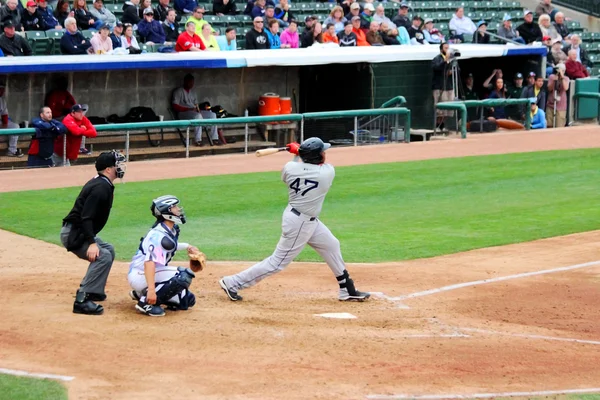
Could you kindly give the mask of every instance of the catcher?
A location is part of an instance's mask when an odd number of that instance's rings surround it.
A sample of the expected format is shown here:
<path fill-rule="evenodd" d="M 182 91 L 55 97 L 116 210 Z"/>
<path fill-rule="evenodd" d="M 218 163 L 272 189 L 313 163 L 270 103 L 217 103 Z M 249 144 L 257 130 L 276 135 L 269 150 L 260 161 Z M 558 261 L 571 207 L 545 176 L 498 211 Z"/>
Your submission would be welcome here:
<path fill-rule="evenodd" d="M 202 271 L 206 264 L 205 256 L 196 247 L 178 241 L 179 235 L 179 224 L 186 224 L 185 214 L 178 198 L 170 194 L 154 199 L 150 209 L 156 221 L 146 236 L 142 239 L 139 247 L 131 262 L 128 277 L 129 284 L 133 289 L 129 295 L 138 302 L 135 307 L 140 312 L 149 316 L 164 316 L 165 312 L 161 305 L 165 306 L 170 310 L 186 310 L 195 305 L 195 295 L 188 289 L 196 272 Z M 177 250 L 186 250 L 190 259 L 190 268 L 168 266 Z"/>

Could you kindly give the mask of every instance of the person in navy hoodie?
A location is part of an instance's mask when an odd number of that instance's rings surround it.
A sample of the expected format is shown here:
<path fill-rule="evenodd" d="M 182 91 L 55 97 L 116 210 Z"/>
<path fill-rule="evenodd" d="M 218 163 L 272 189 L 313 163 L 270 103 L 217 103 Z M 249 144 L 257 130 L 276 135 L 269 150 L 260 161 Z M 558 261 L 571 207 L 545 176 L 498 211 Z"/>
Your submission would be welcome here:
<path fill-rule="evenodd" d="M 162 44 L 166 41 L 166 36 L 162 26 L 161 22 L 154 19 L 154 12 L 152 8 L 146 8 L 143 13 L 144 19 L 138 23 L 138 33 L 144 43 L 149 44 Z"/>
<path fill-rule="evenodd" d="M 65 32 L 60 41 L 60 45 L 61 53 L 65 55 L 78 55 L 87 54 L 91 44 L 77 29 L 77 22 L 74 18 L 70 17 L 65 20 Z"/>
<path fill-rule="evenodd" d="M 28 153 L 28 159 L 27 163 L 28 167 L 53 167 L 53 162 L 52 157 L 55 138 L 66 133 L 66 127 L 60 122 L 52 118 L 52 112 L 49 107 L 45 106 L 40 109 L 39 118 L 33 118 L 30 125 L 36 130 L 36 134 L 32 138 Z"/>
<path fill-rule="evenodd" d="M 46 0 L 37 0 L 38 6 L 38 12 L 41 16 L 44 21 L 47 30 L 52 29 L 62 29 L 62 27 L 57 19 L 54 15 L 54 10 L 47 4 Z"/>

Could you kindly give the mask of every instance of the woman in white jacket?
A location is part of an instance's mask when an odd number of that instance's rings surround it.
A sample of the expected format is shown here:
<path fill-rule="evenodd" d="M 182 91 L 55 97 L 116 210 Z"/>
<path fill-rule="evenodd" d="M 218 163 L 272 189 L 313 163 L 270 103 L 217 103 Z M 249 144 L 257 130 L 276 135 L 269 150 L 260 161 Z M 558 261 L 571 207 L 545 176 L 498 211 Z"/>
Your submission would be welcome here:
<path fill-rule="evenodd" d="M 129 50 L 131 48 L 135 49 L 135 51 L 139 53 L 140 47 L 137 40 L 133 34 L 133 28 L 131 24 L 124 24 L 124 33 L 121 37 L 122 47 Z"/>
<path fill-rule="evenodd" d="M 462 42 L 464 42 L 464 34 L 468 34 L 472 35 L 477 29 L 476 25 L 473 22 L 470 18 L 464 15 L 464 7 L 458 7 L 455 14 L 450 21 L 449 28 L 452 34 L 451 39 L 458 39 Z"/>

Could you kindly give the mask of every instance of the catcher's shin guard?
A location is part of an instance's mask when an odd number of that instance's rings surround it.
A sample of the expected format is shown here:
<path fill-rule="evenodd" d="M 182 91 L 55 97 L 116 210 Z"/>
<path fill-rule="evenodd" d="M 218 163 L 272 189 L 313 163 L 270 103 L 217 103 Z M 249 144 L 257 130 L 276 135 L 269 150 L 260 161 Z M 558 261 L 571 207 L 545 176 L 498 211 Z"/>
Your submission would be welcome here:
<path fill-rule="evenodd" d="M 356 289 L 353 281 L 349 276 L 347 270 L 344 270 L 342 275 L 336 277 L 339 285 L 339 295 L 338 297 L 340 301 L 364 301 L 370 297 L 370 293 L 365 292 L 361 292 Z"/>
<path fill-rule="evenodd" d="M 157 305 L 162 304 L 167 304 L 170 299 L 175 296 L 188 289 L 195 275 L 189 268 L 178 267 L 178 273 L 174 276 L 168 281 L 163 283 L 163 285 L 160 289 L 156 291 L 157 299 Z"/>

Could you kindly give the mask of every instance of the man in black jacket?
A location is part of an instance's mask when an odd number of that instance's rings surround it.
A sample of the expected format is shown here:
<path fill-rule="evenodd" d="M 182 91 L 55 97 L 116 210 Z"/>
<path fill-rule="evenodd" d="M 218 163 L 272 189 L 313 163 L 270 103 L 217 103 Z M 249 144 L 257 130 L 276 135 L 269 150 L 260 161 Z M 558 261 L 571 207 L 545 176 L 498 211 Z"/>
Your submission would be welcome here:
<path fill-rule="evenodd" d="M 176 11 L 173 9 L 169 9 L 168 13 L 166 18 L 162 24 L 166 39 L 165 40 L 165 45 L 173 45 L 176 43 L 179 36 L 179 32 L 176 20 L 177 16 L 176 15 Z"/>
<path fill-rule="evenodd" d="M 246 50 L 261 49 L 270 49 L 270 43 L 266 34 L 264 31 L 264 18 L 259 16 L 254 18 L 253 24 L 254 28 L 247 32 L 246 37 Z"/>
<path fill-rule="evenodd" d="M 524 13 L 524 23 L 517 27 L 517 30 L 520 36 L 525 40 L 526 44 L 529 44 L 536 41 L 541 43 L 543 36 L 541 30 L 538 24 L 533 21 L 533 12 L 527 9 Z"/>
<path fill-rule="evenodd" d="M 85 184 L 76 200 L 72 209 L 64 219 L 60 235 L 63 246 L 81 259 L 88 260 L 90 264 L 77 292 L 72 312 L 80 314 L 97 315 L 103 314 L 104 308 L 93 301 L 102 301 L 106 299 L 105 288 L 107 279 L 115 257 L 114 249 L 112 245 L 101 240 L 97 235 L 104 227 L 109 217 L 113 202 L 114 192 L 113 182 L 118 178 L 122 178 L 125 173 L 125 156 L 115 151 L 101 153 L 95 164 L 98 175 Z"/>
<path fill-rule="evenodd" d="M 52 159 L 54 143 L 55 138 L 67 132 L 66 127 L 60 122 L 54 119 L 50 107 L 45 106 L 40 109 L 39 118 L 32 118 L 31 127 L 35 128 L 36 133 L 33 137 L 29 148 L 27 166 L 30 167 L 50 167 L 54 165 Z"/>
<path fill-rule="evenodd" d="M 213 13 L 218 16 L 229 15 L 237 15 L 237 8 L 234 0 L 213 0 Z"/>
<path fill-rule="evenodd" d="M 27 1 L 27 8 L 23 11 L 21 21 L 25 31 L 44 31 L 48 29 L 40 13 L 37 9 L 37 4 L 32 0 Z"/>
<path fill-rule="evenodd" d="M 121 37 L 123 33 L 123 24 L 121 21 L 117 21 L 114 28 L 113 27 L 113 31 L 110 35 L 111 40 L 113 44 L 113 50 L 122 47 L 122 44 Z"/>
<path fill-rule="evenodd" d="M 11 20 L 14 26 L 17 31 L 24 31 L 21 22 L 21 12 L 18 7 L 18 0 L 7 0 L 5 5 L 0 7 L 0 21 Z"/>
<path fill-rule="evenodd" d="M 139 13 L 139 7 L 140 0 L 129 0 L 131 1 L 126 1 L 122 8 L 123 14 L 120 21 L 124 24 L 128 24 L 135 25 L 141 21 Z"/>
<path fill-rule="evenodd" d="M 0 37 L 0 48 L 5 56 L 31 56 L 33 53 L 31 48 L 26 39 L 15 33 L 15 26 L 12 20 L 3 20 L 3 27 L 4 33 Z"/>
<path fill-rule="evenodd" d="M 402 2 L 398 11 L 398 15 L 395 16 L 392 20 L 392 21 L 397 27 L 401 27 L 401 26 L 408 30 L 411 26 L 411 22 L 408 16 L 409 11 L 409 7 L 407 3 L 403 2 Z"/>
<path fill-rule="evenodd" d="M 452 69 L 451 64 L 454 60 L 449 53 L 449 45 L 443 42 L 440 46 L 440 53 L 432 61 L 433 76 L 432 81 L 432 85 L 434 102 L 434 106 L 441 102 L 448 102 L 454 100 L 454 91 L 452 75 Z M 436 126 L 443 130 L 444 118 L 452 115 L 452 111 L 448 110 L 438 110 L 437 113 Z"/>
<path fill-rule="evenodd" d="M 91 43 L 78 30 L 75 18 L 70 17 L 65 20 L 65 26 L 66 30 L 60 41 L 61 53 L 65 55 L 79 55 L 88 54 L 88 50 L 91 46 Z"/>

